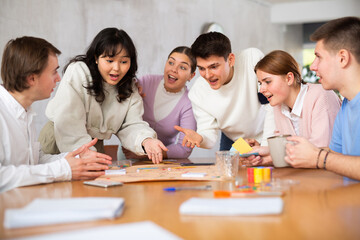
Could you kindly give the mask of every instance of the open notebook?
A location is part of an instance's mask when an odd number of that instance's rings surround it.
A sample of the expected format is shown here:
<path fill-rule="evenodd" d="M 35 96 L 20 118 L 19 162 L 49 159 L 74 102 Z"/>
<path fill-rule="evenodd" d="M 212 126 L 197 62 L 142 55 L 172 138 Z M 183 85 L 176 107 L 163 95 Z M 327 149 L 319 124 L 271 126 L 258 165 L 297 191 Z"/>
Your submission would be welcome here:
<path fill-rule="evenodd" d="M 112 219 L 121 215 L 124 207 L 124 198 L 93 197 L 86 197 L 82 198 L 72 198 L 50 199 L 36 199 L 22 209 L 6 209 L 4 219 L 4 227 L 9 228 L 17 228 L 44 225 L 66 223 L 104 219 Z"/>

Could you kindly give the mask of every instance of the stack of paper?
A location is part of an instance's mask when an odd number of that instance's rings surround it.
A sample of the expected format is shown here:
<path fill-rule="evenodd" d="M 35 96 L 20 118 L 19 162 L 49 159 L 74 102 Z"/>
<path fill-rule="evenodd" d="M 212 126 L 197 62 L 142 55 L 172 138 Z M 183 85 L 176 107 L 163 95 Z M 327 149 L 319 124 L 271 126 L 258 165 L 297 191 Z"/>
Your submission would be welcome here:
<path fill-rule="evenodd" d="M 23 240 L 75 240 L 81 239 L 92 240 L 106 239 L 107 240 L 130 239 L 145 239 L 168 240 L 177 240 L 182 239 L 172 233 L 150 221 L 145 222 L 131 223 L 125 224 L 121 224 L 99 227 L 88 229 L 84 229 L 80 230 L 49 234 L 24 238 Z"/>
<path fill-rule="evenodd" d="M 17 228 L 44 225 L 76 222 L 103 219 L 112 219 L 121 215 L 124 207 L 124 198 L 112 198 L 92 197 L 90 198 L 73 198 L 51 199 L 36 199 L 28 205 L 21 209 L 6 209 L 4 219 L 4 227 L 9 228 Z"/>
<path fill-rule="evenodd" d="M 250 198 L 246 199 L 234 198 L 218 199 L 210 198 L 192 198 L 188 200 L 181 205 L 179 210 L 181 214 L 188 215 L 205 215 L 224 216 L 247 215 L 256 215 L 279 214 L 282 212 L 283 206 L 283 200 L 278 197 L 274 198 Z"/>

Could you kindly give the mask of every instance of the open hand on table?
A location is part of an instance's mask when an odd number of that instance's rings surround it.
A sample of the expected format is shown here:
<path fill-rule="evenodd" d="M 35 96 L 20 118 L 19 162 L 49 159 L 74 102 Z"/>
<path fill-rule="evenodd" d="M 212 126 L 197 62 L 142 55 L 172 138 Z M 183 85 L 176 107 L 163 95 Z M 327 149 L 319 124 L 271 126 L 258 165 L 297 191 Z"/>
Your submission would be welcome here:
<path fill-rule="evenodd" d="M 96 137 L 95 139 L 72 152 L 68 153 L 65 157 L 69 164 L 72 172 L 72 180 L 84 180 L 93 179 L 105 174 L 104 170 L 106 170 L 109 168 L 108 165 L 112 164 L 110 156 L 88 149 L 95 145 L 97 141 Z M 79 158 L 75 157 L 79 154 Z"/>
<path fill-rule="evenodd" d="M 164 144 L 159 140 L 157 139 L 148 138 L 143 141 L 142 146 L 144 147 L 149 159 L 155 164 L 159 164 L 162 161 L 163 157 L 163 151 L 168 151 L 168 150 Z"/>
<path fill-rule="evenodd" d="M 181 128 L 183 127 L 178 126 L 174 126 L 175 129 L 181 132 L 185 135 L 183 139 L 182 146 L 186 146 L 189 147 L 194 148 L 195 146 L 200 147 L 200 145 L 203 140 L 202 136 L 195 131 L 191 129 Z"/>

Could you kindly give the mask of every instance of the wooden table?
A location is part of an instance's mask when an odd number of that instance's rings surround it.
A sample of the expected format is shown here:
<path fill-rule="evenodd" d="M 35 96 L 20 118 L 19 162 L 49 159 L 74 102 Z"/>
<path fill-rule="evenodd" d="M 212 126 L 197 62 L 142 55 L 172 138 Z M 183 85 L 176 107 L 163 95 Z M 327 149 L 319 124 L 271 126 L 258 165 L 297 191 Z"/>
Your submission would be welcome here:
<path fill-rule="evenodd" d="M 133 183 L 107 189 L 83 185 L 82 181 L 56 183 L 18 188 L 0 194 L 0 239 L 28 236 L 59 231 L 83 229 L 103 225 L 127 223 L 150 220 L 180 237 L 186 239 L 360 239 L 360 183 L 344 181 L 339 175 L 324 170 L 283 168 L 274 170 L 273 177 L 279 179 L 291 179 L 300 182 L 291 187 L 283 197 L 284 201 L 284 209 L 282 215 L 264 216 L 215 217 L 203 216 L 184 216 L 179 214 L 179 205 L 191 197 L 213 197 L 213 191 L 180 191 L 172 193 L 163 191 L 163 187 L 176 186 L 197 186 L 207 184 L 212 185 L 214 189 L 228 189 L 233 186 L 233 182 L 199 182 L 185 181 Z M 122 216 L 115 220 L 107 220 L 18 229 L 3 229 L 4 212 L 5 208 L 18 208 L 26 205 L 36 198 L 83 197 L 124 197 L 126 206 Z"/>

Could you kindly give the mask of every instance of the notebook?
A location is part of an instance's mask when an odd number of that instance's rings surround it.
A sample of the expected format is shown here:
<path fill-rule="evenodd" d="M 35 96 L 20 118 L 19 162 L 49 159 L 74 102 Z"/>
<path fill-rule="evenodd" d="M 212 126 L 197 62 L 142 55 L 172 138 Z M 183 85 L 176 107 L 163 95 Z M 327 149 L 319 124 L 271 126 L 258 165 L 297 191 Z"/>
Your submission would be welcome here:
<path fill-rule="evenodd" d="M 95 220 L 102 219 L 114 219 L 122 214 L 124 206 L 124 198 L 93 197 L 86 197 L 82 198 L 72 198 L 50 199 L 36 199 L 22 209 L 6 209 L 4 216 L 4 227 L 9 228 L 16 228 L 65 223 Z"/>
<path fill-rule="evenodd" d="M 211 198 L 192 198 L 182 203 L 179 209 L 179 212 L 184 215 L 198 215 L 221 216 L 251 215 L 259 215 L 280 214 L 283 209 L 283 202 L 282 198 L 278 197 L 270 197 L 268 198 L 250 198 L 246 199 L 230 198 L 223 198 L 219 199 Z"/>
<path fill-rule="evenodd" d="M 146 221 L 142 222 L 130 223 L 122 224 L 118 224 L 87 229 L 84 229 L 72 231 L 60 232 L 49 234 L 39 235 L 20 239 L 24 240 L 76 240 L 80 239 L 93 240 L 105 239 L 108 240 L 129 239 L 133 240 L 142 239 L 170 240 L 177 240 L 182 239 L 167 230 L 150 221 Z"/>

